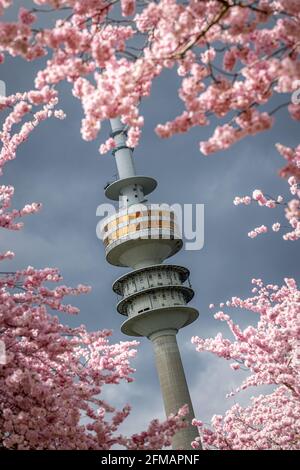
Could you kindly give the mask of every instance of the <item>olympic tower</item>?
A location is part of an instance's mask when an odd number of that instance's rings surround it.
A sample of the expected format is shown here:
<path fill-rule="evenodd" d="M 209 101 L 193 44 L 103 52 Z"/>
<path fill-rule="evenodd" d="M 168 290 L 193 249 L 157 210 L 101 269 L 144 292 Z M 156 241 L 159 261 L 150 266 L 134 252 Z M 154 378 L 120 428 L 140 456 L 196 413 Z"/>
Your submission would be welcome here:
<path fill-rule="evenodd" d="M 188 427 L 177 432 L 172 441 L 173 449 L 190 449 L 192 441 L 198 436 L 197 428 L 191 425 L 194 413 L 176 338 L 178 331 L 196 320 L 199 312 L 194 308 L 187 305 L 194 296 L 189 280 L 189 269 L 175 264 L 167 264 L 163 262 L 177 253 L 183 246 L 181 232 L 177 226 L 174 212 L 170 208 L 156 209 L 144 199 L 158 186 L 156 180 L 150 177 L 136 175 L 131 149 L 126 146 L 126 132 L 119 118 L 111 119 L 112 135 L 116 145 L 113 151 L 118 172 L 118 179 L 105 187 L 105 197 L 114 201 L 122 201 L 122 205 L 114 215 L 106 218 L 101 225 L 102 239 L 105 247 L 106 259 L 112 265 L 132 268 L 130 272 L 118 278 L 113 285 L 113 290 L 119 297 L 117 311 L 126 317 L 120 329 L 125 335 L 137 337 L 147 337 L 153 344 L 156 366 L 167 416 L 175 412 L 186 403 L 189 408 L 189 414 L 186 418 L 189 422 Z"/>

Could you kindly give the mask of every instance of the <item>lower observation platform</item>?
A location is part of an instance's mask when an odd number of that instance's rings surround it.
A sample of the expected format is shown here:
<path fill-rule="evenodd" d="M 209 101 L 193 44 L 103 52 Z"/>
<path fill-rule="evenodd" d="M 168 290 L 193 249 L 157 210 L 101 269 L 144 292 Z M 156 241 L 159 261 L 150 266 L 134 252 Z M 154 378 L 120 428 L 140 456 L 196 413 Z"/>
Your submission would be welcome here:
<path fill-rule="evenodd" d="M 129 318 L 121 325 L 121 331 L 128 336 L 132 336 L 141 337 L 141 336 L 148 337 L 155 332 L 170 329 L 178 330 L 194 322 L 199 317 L 199 312 L 194 308 L 186 306 L 173 306 L 171 307 L 159 308 L 145 312 Z"/>

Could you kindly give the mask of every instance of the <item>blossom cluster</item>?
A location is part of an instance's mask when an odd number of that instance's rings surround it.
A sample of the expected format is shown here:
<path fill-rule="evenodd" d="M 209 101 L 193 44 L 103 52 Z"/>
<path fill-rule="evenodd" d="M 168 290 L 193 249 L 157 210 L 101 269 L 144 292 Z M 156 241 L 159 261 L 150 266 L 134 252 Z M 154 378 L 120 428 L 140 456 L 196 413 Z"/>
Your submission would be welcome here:
<path fill-rule="evenodd" d="M 13 273 L 2 273 L 0 277 L 0 336 L 6 352 L 5 362 L 0 364 L 0 447 L 7 449 L 29 450 L 58 449 L 111 449 L 115 444 L 130 449 L 157 449 L 170 445 L 172 436 L 187 424 L 183 418 L 187 412 L 185 407 L 161 423 L 154 419 L 145 431 L 128 437 L 119 433 L 118 429 L 131 411 L 127 404 L 121 411 L 101 399 L 102 387 L 118 385 L 121 381 L 131 382 L 133 371 L 129 361 L 135 354 L 136 341 L 109 344 L 111 332 L 107 330 L 88 332 L 85 327 L 71 328 L 61 323 L 56 313 L 77 314 L 79 309 L 63 301 L 67 297 L 90 293 L 90 287 L 81 284 L 74 288 L 61 284 L 62 277 L 57 269 L 47 268 L 38 270 L 30 267 Z M 20 211 L 8 211 L 14 188 L 2 186 L 0 192 L 2 207 L 0 214 L 0 228 L 5 229 L 21 229 L 21 224 L 14 221 L 18 217 L 36 212 L 39 208 L 37 204 L 27 205 Z M 14 258 L 14 253 L 8 251 L 0 254 L 0 261 Z"/>
<path fill-rule="evenodd" d="M 294 198 L 287 202 L 284 202 L 284 198 L 280 195 L 275 199 L 266 196 L 261 190 L 257 189 L 253 191 L 252 196 L 235 197 L 233 203 L 237 206 L 242 204 L 247 205 L 251 204 L 251 202 L 257 202 L 259 206 L 263 206 L 269 208 L 275 208 L 279 206 L 284 206 L 285 216 L 292 230 L 283 234 L 283 239 L 293 241 L 300 239 L 300 194 L 299 183 L 295 175 L 288 177 L 289 191 Z M 255 238 L 257 235 L 268 232 L 268 227 L 261 225 L 260 227 L 256 227 L 247 234 L 251 238 Z M 282 224 L 278 222 L 272 223 L 272 230 L 277 233 L 281 228 Z"/>
<path fill-rule="evenodd" d="M 136 341 L 115 343 L 110 342 L 111 331 L 88 332 L 85 327 L 71 328 L 62 323 L 57 315 L 63 313 L 71 315 L 79 313 L 79 309 L 64 300 L 69 297 L 88 293 L 90 288 L 81 284 L 74 288 L 60 283 L 63 279 L 58 270 L 53 268 L 37 269 L 30 267 L 12 273 L 3 271 L 0 277 L 0 340 L 5 346 L 5 361 L 0 364 L 0 448 L 24 450 L 92 449 L 97 450 L 110 449 L 117 445 L 129 449 L 158 449 L 170 445 L 173 435 L 187 424 L 184 418 L 188 410 L 184 407 L 163 422 L 154 419 L 145 431 L 126 437 L 118 429 L 130 413 L 130 406 L 126 405 L 120 411 L 100 397 L 104 387 L 117 386 L 121 381 L 132 382 L 133 369 L 129 363 L 135 354 Z M 55 28 L 37 31 L 30 26 L 38 20 L 34 12 L 20 7 L 17 23 L 0 23 L 0 62 L 4 59 L 3 52 L 31 61 L 47 53 L 51 47 L 54 52 L 54 60 L 49 60 L 46 70 L 39 72 L 36 78 L 36 88 L 30 91 L 0 98 L 0 111 L 6 113 L 1 134 L 0 169 L 1 175 L 6 164 L 16 157 L 18 146 L 26 140 L 39 123 L 52 116 L 61 120 L 66 116 L 57 106 L 60 97 L 54 85 L 66 79 L 74 82 L 74 93 L 91 92 L 91 88 L 85 90 L 80 81 L 81 76 L 95 70 L 95 65 L 75 56 L 80 53 L 90 53 L 99 68 L 111 61 L 110 52 L 115 48 L 124 49 L 124 41 L 133 34 L 130 27 L 108 29 L 96 35 L 97 26 L 93 26 L 89 34 L 79 26 L 82 15 L 92 15 L 102 2 L 91 0 L 80 1 L 35 0 L 38 6 L 71 7 L 77 13 L 72 16 L 72 22 L 57 22 Z M 20 210 L 11 208 L 14 191 L 13 186 L 1 185 L 0 190 L 0 229 L 18 230 L 22 228 L 21 217 L 40 211 L 42 205 L 37 203 L 27 204 Z M 142 122 L 136 107 L 131 107 L 131 128 L 127 134 L 133 145 Z M 93 104 L 89 102 L 85 100 L 87 125 L 83 129 L 84 138 L 90 138 L 92 119 L 98 119 Z M 124 15 L 131 15 L 134 10 L 134 1 L 124 0 L 122 6 Z M 0 254 L 0 261 L 7 261 L 15 256 L 10 250 Z M 0 14 L 13 3 L 7 0 L 0 0 Z M 108 108 L 103 105 L 102 112 L 105 119 L 111 111 L 108 92 L 107 98 Z M 123 99 L 122 107 L 127 107 L 125 92 L 121 92 Z M 101 100 L 107 92 L 104 87 L 99 99 L 101 113 Z M 113 144 L 110 139 L 106 144 L 107 148 L 112 148 Z M 110 74 L 105 83 L 109 87 Z M 101 6 L 107 10 L 104 1 Z"/>
<path fill-rule="evenodd" d="M 234 297 L 222 304 L 230 308 L 244 309 L 258 316 L 257 325 L 242 329 L 222 310 L 215 314 L 216 319 L 227 323 L 234 340 L 226 339 L 220 332 L 215 338 L 205 339 L 198 337 L 191 339 L 198 351 L 208 351 L 231 362 L 232 370 L 243 368 L 249 370 L 249 375 L 235 392 L 231 392 L 229 396 L 248 388 L 264 385 L 273 386 L 273 392 L 252 398 L 250 405 L 245 408 L 238 404 L 230 408 L 224 416 L 216 415 L 212 418 L 210 429 L 200 421 L 195 420 L 194 424 L 199 427 L 200 434 L 205 448 L 215 448 L 223 450 L 264 450 L 268 449 L 279 450 L 300 449 L 300 386 L 299 350 L 300 330 L 299 326 L 300 304 L 300 292 L 294 279 L 286 278 L 284 286 L 272 285 L 264 285 L 261 279 L 253 279 L 253 296 L 245 299 Z M 199 444 L 200 438 L 192 444 L 196 449 Z"/>
<path fill-rule="evenodd" d="M 57 19 L 51 27 L 38 28 L 39 8 L 27 10 L 21 6 L 17 22 L 3 22 L 0 26 L 0 54 L 8 54 L 34 60 L 44 55 L 50 55 L 45 68 L 40 70 L 36 79 L 36 85 L 39 89 L 47 85 L 55 85 L 66 80 L 74 84 L 74 94 L 81 100 L 85 115 L 82 126 L 82 134 L 84 139 L 93 139 L 97 137 L 102 121 L 119 115 L 130 128 L 130 145 L 137 146 L 143 121 L 138 110 L 140 100 L 149 95 L 153 80 L 167 68 L 176 67 L 182 80 L 178 92 L 185 108 L 183 113 L 166 123 L 157 125 L 157 133 L 164 138 L 179 132 L 185 132 L 192 127 L 207 125 L 212 114 L 221 119 L 231 116 L 229 122 L 217 126 L 211 138 L 200 144 L 200 151 L 206 155 L 219 150 L 226 149 L 242 138 L 269 129 L 274 123 L 274 113 L 260 110 L 275 94 L 292 93 L 300 77 L 300 71 L 298 54 L 300 7 L 294 0 L 284 1 L 260 0 L 254 4 L 248 0 L 241 5 L 237 2 L 213 0 L 207 3 L 190 0 L 184 4 L 171 0 L 162 0 L 145 4 L 131 0 L 120 0 L 121 12 L 125 20 L 118 20 L 114 15 L 118 1 L 108 5 L 105 1 L 45 0 L 32 0 L 38 6 L 69 9 L 67 18 Z M 299 106 L 287 102 L 289 115 L 297 121 L 300 117 Z M 136 44 L 140 43 L 143 36 L 146 40 L 141 48 L 131 47 L 131 40 L 136 38 Z M 12 2 L 3 1 L 1 14 Z M 84 85 L 80 82 L 84 76 L 88 83 Z M 220 52 L 219 43 L 224 46 Z M 294 161 L 288 165 L 295 167 Z"/>

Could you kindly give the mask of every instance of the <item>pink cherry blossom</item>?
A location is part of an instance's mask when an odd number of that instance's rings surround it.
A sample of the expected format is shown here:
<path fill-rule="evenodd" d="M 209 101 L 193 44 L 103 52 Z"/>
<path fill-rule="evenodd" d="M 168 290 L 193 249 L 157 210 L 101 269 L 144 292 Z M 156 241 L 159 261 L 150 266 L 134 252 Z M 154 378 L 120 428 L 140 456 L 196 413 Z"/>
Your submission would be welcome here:
<path fill-rule="evenodd" d="M 250 238 L 254 238 L 258 235 L 264 233 L 266 233 L 268 230 L 266 226 L 265 225 L 261 225 L 261 226 L 254 228 L 254 230 L 250 231 L 248 234 L 248 235 Z"/>
<path fill-rule="evenodd" d="M 233 296 L 229 307 L 247 310 L 258 316 L 257 326 L 249 326 L 242 331 L 225 312 L 217 312 L 215 319 L 226 321 L 234 340 L 225 339 L 220 332 L 215 338 L 205 339 L 195 336 L 192 340 L 199 352 L 208 351 L 231 362 L 230 367 L 236 371 L 242 366 L 249 370 L 249 375 L 231 396 L 248 388 L 263 385 L 273 385 L 273 392 L 253 397 L 249 406 L 243 407 L 237 403 L 227 411 L 224 416 L 214 416 L 211 421 L 211 428 L 207 427 L 200 421 L 195 420 L 194 425 L 198 426 L 201 436 L 193 443 L 193 447 L 198 448 L 201 439 L 204 448 L 226 450 L 295 450 L 300 448 L 299 435 L 300 392 L 299 383 L 299 328 L 300 294 L 294 279 L 287 278 L 281 288 L 271 284 L 265 286 L 260 279 L 252 281 L 257 288 L 254 297 L 243 299 Z"/>
<path fill-rule="evenodd" d="M 128 449 L 151 449 L 169 446 L 173 435 L 187 423 L 183 419 L 187 412 L 186 406 L 162 423 L 153 420 L 146 431 L 127 437 L 118 433 L 118 429 L 130 412 L 130 407 L 126 406 L 121 410 L 117 410 L 101 399 L 100 394 L 104 386 L 113 387 L 122 381 L 133 382 L 131 376 L 134 371 L 130 365 L 130 360 L 135 354 L 136 341 L 109 344 L 110 331 L 87 332 L 84 326 L 73 328 L 64 325 L 51 312 L 74 314 L 80 313 L 78 308 L 64 302 L 64 298 L 90 293 L 90 287 L 80 284 L 74 288 L 61 284 L 62 277 L 57 269 L 47 268 L 37 270 L 30 266 L 26 269 L 0 275 L 0 322 L 1 338 L 6 348 L 6 363 L 0 365 L 0 388 L 1 392 L 0 417 L 0 443 L 2 448 L 23 450 L 96 449 L 109 449 L 117 444 Z M 10 209 L 14 190 L 9 186 L 0 186 L 0 228 L 18 230 L 23 226 L 15 220 L 23 216 L 36 213 L 40 208 L 40 204 L 27 204 L 22 210 Z M 14 253 L 8 251 L 0 254 L 0 262 L 14 257 Z"/>
<path fill-rule="evenodd" d="M 233 202 L 235 206 L 242 204 L 249 205 L 252 200 L 258 203 L 259 206 L 263 206 L 269 208 L 275 208 L 279 206 L 284 206 L 285 216 L 289 223 L 292 229 L 293 230 L 282 235 L 284 240 L 294 241 L 300 239 L 300 192 L 297 175 L 294 174 L 288 178 L 289 189 L 291 194 L 296 198 L 286 203 L 284 202 L 284 198 L 280 195 L 275 198 L 271 198 L 264 195 L 262 191 L 257 189 L 253 191 L 251 199 L 249 196 L 236 196 Z M 265 224 L 250 231 L 247 235 L 251 238 L 256 238 L 259 234 L 267 232 L 268 229 Z M 286 155 L 291 155 L 293 150 L 279 146 L 280 151 Z M 277 222 L 272 225 L 272 229 L 274 232 L 278 232 L 282 224 Z"/>
<path fill-rule="evenodd" d="M 208 2 L 165 0 L 142 2 L 124 0 L 109 3 L 93 0 L 33 0 L 34 10 L 27 10 L 11 0 L 0 0 L 0 64 L 8 56 L 36 62 L 38 70 L 31 90 L 0 98 L 0 111 L 6 112 L 1 133 L 0 174 L 8 162 L 16 157 L 19 147 L 42 122 L 52 117 L 64 119 L 64 111 L 58 108 L 62 83 L 68 82 L 83 111 L 81 137 L 87 141 L 99 138 L 103 121 L 119 116 L 128 129 L 127 146 L 134 147 L 138 145 L 145 119 L 140 115 L 140 102 L 151 95 L 153 81 L 168 69 L 174 68 L 178 74 L 178 94 L 183 106 L 182 111 L 163 124 L 157 117 L 156 134 L 165 138 L 213 123 L 211 136 L 199 143 L 200 152 L 206 156 L 229 149 L 237 142 L 271 128 L 280 112 L 297 122 L 300 118 L 300 106 L 290 100 L 277 105 L 283 94 L 291 96 L 300 78 L 299 43 L 300 3 L 296 0 L 246 0 L 242 2 L 213 0 Z M 129 406 L 118 412 L 99 398 L 102 387 L 132 380 L 129 362 L 135 343 L 109 344 L 109 332 L 88 333 L 84 328 L 70 329 L 62 325 L 48 310 L 76 314 L 79 309 L 63 302 L 65 296 L 87 293 L 88 287 L 71 288 L 61 285 L 51 290 L 47 283 L 62 281 L 58 271 L 48 268 L 40 271 L 30 267 L 0 280 L 1 318 L 5 339 L 9 345 L 8 364 L 0 372 L 1 390 L 5 390 L 1 408 L 2 446 L 9 449 L 107 449 L 116 444 L 132 449 L 159 448 L 170 443 L 170 438 L 183 423 L 181 411 L 164 423 L 152 422 L 147 431 L 127 438 L 118 434 L 118 428 L 130 411 Z M 261 280 L 254 281 L 254 297 L 243 301 L 236 297 L 221 303 L 221 308 L 246 308 L 260 315 L 257 328 L 249 327 L 242 331 L 223 310 L 215 314 L 219 320 L 227 322 L 237 341 L 231 342 L 220 335 L 214 340 L 195 340 L 198 350 L 205 349 L 233 361 L 232 368 L 238 370 L 240 361 L 253 373 L 241 388 L 268 383 L 276 387 L 273 393 L 255 398 L 247 409 L 236 405 L 223 416 L 212 417 L 213 431 L 197 420 L 206 447 L 225 449 L 276 449 L 299 448 L 299 429 L 295 423 L 299 410 L 295 348 L 298 333 L 295 316 L 298 310 L 299 296 L 294 281 L 287 279 L 285 287 L 264 286 Z M 293 148 L 280 142 L 276 147 L 286 164 L 278 173 L 287 180 L 287 194 L 267 197 L 267 188 L 234 199 L 235 206 L 256 204 L 262 209 L 281 210 L 290 227 L 282 235 L 284 240 L 294 241 L 300 238 L 300 145 Z M 37 212 L 42 206 L 37 203 L 27 204 L 21 210 L 11 209 L 14 188 L 5 185 L 0 187 L 0 227 L 15 230 L 22 228 L 21 217 Z M 265 224 L 248 232 L 252 239 L 269 230 Z M 110 138 L 98 148 L 101 153 L 113 149 L 114 142 Z M 14 255 L 9 251 L 0 254 L 0 260 L 8 260 Z M 47 8 L 55 10 L 55 19 L 48 13 L 48 22 L 44 20 Z M 283 228 L 283 222 L 272 223 L 273 232 Z M 84 413 L 89 423 L 82 426 L 80 419 Z M 195 449 L 200 446 L 200 439 L 191 444 Z M 45 63 L 36 61 L 45 56 Z"/>
<path fill-rule="evenodd" d="M 100 154 L 104 154 L 108 152 L 110 150 L 114 148 L 115 148 L 116 145 L 114 140 L 113 138 L 109 138 L 103 145 L 102 143 L 99 149 Z"/>
<path fill-rule="evenodd" d="M 275 232 L 278 232 L 280 229 L 280 223 L 276 222 L 278 223 L 274 223 L 272 226 L 272 230 Z"/>
<path fill-rule="evenodd" d="M 26 9 L 22 7 L 21 7 L 19 11 L 19 18 L 21 22 L 22 23 L 26 25 L 30 25 L 36 21 L 38 17 Z"/>

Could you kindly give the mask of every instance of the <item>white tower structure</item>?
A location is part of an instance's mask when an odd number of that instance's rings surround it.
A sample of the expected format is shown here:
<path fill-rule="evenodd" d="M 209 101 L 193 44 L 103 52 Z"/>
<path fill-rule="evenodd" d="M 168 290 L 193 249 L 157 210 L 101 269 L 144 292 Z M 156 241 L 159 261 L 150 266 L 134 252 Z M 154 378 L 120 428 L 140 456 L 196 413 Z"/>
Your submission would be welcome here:
<path fill-rule="evenodd" d="M 115 157 L 119 179 L 106 186 L 105 193 L 108 198 L 114 201 L 123 200 L 123 204 L 116 213 L 102 222 L 102 237 L 108 262 L 113 265 L 133 268 L 130 272 L 118 278 L 113 285 L 113 289 L 120 297 L 117 307 L 118 312 L 126 317 L 120 329 L 126 335 L 147 337 L 153 344 L 156 366 L 158 373 L 166 414 L 176 413 L 185 403 L 189 406 L 188 427 L 177 432 L 172 441 L 173 449 L 190 449 L 192 441 L 198 436 L 197 428 L 191 425 L 194 412 L 175 335 L 179 330 L 195 321 L 199 312 L 194 308 L 187 306 L 194 294 L 189 282 L 189 270 L 181 265 L 163 264 L 164 260 L 174 255 L 181 249 L 183 244 L 174 213 L 171 209 L 155 209 L 145 201 L 145 196 L 153 191 L 157 184 L 154 178 L 136 175 L 131 150 L 126 145 L 126 132 L 119 118 L 111 119 L 112 135 L 116 144 L 113 153 Z"/>

